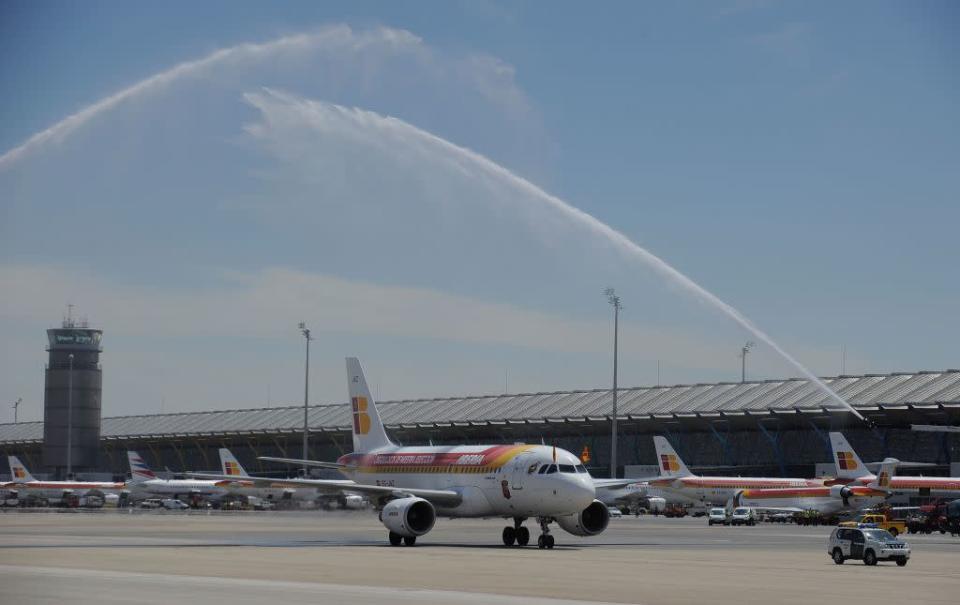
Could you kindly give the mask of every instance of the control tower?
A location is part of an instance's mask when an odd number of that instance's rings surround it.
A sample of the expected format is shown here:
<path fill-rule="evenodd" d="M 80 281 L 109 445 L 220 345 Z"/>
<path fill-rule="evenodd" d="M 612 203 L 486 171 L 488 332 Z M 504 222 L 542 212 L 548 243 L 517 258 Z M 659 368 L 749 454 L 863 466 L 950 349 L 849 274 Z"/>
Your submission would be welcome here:
<path fill-rule="evenodd" d="M 43 463 L 59 478 L 66 478 L 70 472 L 83 472 L 97 467 L 101 425 L 102 372 L 99 362 L 102 331 L 88 328 L 86 321 L 77 323 L 68 315 L 61 327 L 47 330 L 49 355 L 45 375 Z"/>

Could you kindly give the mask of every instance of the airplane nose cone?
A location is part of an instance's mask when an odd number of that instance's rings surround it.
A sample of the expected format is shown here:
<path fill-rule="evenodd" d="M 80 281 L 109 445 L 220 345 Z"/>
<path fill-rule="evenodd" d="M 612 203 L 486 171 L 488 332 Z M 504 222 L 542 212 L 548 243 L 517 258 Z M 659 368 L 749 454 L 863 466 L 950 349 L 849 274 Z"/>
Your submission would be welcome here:
<path fill-rule="evenodd" d="M 571 496 L 575 503 L 582 508 L 585 508 L 596 499 L 595 489 L 589 477 L 585 480 L 579 477 L 571 480 Z"/>

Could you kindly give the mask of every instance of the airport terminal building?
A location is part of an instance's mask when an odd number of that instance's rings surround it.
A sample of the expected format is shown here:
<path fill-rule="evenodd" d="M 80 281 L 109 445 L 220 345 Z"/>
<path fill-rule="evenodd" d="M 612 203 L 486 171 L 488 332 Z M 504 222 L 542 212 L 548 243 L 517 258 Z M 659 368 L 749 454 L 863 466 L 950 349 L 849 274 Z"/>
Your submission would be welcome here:
<path fill-rule="evenodd" d="M 805 380 L 795 379 L 627 388 L 618 389 L 619 463 L 627 466 L 656 464 L 651 435 L 667 435 L 689 466 L 702 473 L 809 477 L 817 475 L 818 465 L 832 461 L 826 432 L 841 429 L 865 461 L 890 457 L 936 465 L 921 469 L 927 475 L 957 474 L 960 457 L 960 432 L 914 432 L 912 425 L 960 425 L 960 369 L 825 378 L 825 382 L 874 423 L 871 428 L 843 410 Z M 608 475 L 612 390 L 589 390 L 379 402 L 382 417 L 393 439 L 403 444 L 506 443 L 522 442 L 554 444 L 575 453 L 590 452 L 588 466 L 596 477 Z M 250 472 L 284 474 L 291 469 L 258 461 L 257 456 L 301 457 L 303 406 L 279 407 L 102 418 L 96 467 L 82 469 L 121 477 L 127 473 L 126 449 L 137 450 L 155 468 L 177 471 L 217 469 L 219 447 L 229 447 Z M 310 406 L 310 458 L 330 461 L 351 450 L 349 405 L 344 403 Z M 18 455 L 26 464 L 44 473 L 44 422 L 0 423 L 0 453 Z"/>

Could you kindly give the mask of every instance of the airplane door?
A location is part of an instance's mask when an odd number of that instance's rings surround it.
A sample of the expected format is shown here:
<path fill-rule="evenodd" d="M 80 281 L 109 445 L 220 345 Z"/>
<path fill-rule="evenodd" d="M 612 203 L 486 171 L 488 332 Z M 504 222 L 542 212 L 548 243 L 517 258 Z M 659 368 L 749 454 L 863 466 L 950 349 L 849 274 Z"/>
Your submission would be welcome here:
<path fill-rule="evenodd" d="M 513 465 L 511 473 L 511 489 L 516 490 L 523 490 L 524 475 L 526 474 L 526 465 L 525 463 L 526 457 L 521 455 L 516 457 L 513 462 Z"/>

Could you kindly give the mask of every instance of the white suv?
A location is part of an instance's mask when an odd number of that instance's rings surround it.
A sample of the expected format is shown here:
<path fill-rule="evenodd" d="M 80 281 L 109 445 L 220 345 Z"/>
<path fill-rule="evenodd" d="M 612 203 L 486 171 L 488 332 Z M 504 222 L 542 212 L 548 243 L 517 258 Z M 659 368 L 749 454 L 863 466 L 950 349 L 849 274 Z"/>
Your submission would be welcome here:
<path fill-rule="evenodd" d="M 879 560 L 895 560 L 898 566 L 905 566 L 910 557 L 911 551 L 908 544 L 896 538 L 886 530 L 875 528 L 838 528 L 834 529 L 829 538 L 827 552 L 838 566 L 848 559 L 855 559 L 862 560 L 867 565 L 876 565 Z"/>

